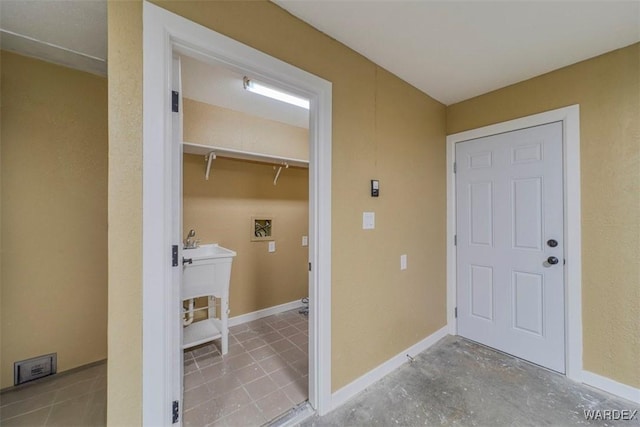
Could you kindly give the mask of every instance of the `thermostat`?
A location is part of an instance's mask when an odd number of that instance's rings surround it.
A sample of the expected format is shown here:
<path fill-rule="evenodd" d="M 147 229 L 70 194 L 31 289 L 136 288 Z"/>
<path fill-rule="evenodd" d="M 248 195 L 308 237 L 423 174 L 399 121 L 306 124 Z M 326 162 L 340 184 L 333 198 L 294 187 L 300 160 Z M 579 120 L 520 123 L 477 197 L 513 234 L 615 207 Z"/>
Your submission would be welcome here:
<path fill-rule="evenodd" d="M 379 195 L 379 181 L 377 180 L 371 180 L 371 197 L 378 197 Z"/>

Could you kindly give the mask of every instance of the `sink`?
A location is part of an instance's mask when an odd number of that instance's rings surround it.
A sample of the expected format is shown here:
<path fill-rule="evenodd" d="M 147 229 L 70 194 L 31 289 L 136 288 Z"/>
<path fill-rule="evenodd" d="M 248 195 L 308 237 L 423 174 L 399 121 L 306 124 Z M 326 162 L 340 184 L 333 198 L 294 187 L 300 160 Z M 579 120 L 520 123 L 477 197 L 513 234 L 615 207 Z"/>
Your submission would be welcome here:
<path fill-rule="evenodd" d="M 222 354 L 225 355 L 228 351 L 228 321 L 229 307 L 228 302 L 231 267 L 233 259 L 236 255 L 235 251 L 222 247 L 217 244 L 205 244 L 196 248 L 183 250 L 183 258 L 190 259 L 191 263 L 183 263 L 183 273 L 181 291 L 182 300 L 204 297 L 213 297 L 220 302 L 219 319 L 211 316 L 215 310 L 215 305 L 209 307 L 209 318 L 202 321 L 194 322 L 183 329 L 183 348 L 188 348 L 220 338 L 222 342 Z"/>
<path fill-rule="evenodd" d="M 193 249 L 187 249 L 183 250 L 183 258 L 192 260 L 192 262 L 183 265 L 183 280 L 181 292 L 183 300 L 209 295 L 219 296 L 228 295 L 229 284 L 232 261 L 236 255 L 235 251 L 222 247 L 217 244 L 205 244 Z"/>
<path fill-rule="evenodd" d="M 195 261 L 210 259 L 229 257 L 233 257 L 236 256 L 236 252 L 226 248 L 222 247 L 217 244 L 207 244 L 191 249 L 184 249 L 183 254 L 184 258 L 190 258 Z"/>

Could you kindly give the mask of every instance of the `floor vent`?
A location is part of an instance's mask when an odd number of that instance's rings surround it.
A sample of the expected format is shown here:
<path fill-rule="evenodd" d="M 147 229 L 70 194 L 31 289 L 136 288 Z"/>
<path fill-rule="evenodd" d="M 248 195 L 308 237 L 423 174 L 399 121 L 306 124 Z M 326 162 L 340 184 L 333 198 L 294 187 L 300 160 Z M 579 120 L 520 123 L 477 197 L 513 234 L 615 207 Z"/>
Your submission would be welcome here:
<path fill-rule="evenodd" d="M 14 363 L 14 385 L 18 385 L 40 378 L 55 374 L 57 370 L 57 352 L 20 361 Z"/>

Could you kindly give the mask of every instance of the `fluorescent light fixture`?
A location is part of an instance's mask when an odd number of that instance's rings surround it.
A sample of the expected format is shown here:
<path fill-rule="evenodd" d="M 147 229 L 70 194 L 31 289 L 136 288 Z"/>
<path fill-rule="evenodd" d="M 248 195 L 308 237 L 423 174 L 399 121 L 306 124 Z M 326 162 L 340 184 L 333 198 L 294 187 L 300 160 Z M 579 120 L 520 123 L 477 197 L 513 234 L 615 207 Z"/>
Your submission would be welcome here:
<path fill-rule="evenodd" d="M 309 110 L 309 100 L 301 98 L 263 84 L 244 76 L 243 81 L 244 88 L 249 91 L 258 94 L 277 100 L 291 104 Z"/>

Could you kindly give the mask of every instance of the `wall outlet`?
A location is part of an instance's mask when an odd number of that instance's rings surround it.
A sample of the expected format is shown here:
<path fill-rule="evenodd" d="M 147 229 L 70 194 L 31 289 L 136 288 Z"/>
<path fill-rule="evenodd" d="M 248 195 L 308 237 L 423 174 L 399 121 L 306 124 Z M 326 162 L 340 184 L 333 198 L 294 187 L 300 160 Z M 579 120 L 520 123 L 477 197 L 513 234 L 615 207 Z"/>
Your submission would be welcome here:
<path fill-rule="evenodd" d="M 269 241 L 268 244 L 268 251 L 271 253 L 276 251 L 276 246 L 275 241 Z"/>
<path fill-rule="evenodd" d="M 304 247 L 308 246 L 308 236 L 302 236 L 302 246 Z"/>
<path fill-rule="evenodd" d="M 406 270 L 407 268 L 407 256 L 408 255 L 404 254 L 400 256 L 400 269 L 402 270 Z"/>

